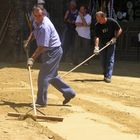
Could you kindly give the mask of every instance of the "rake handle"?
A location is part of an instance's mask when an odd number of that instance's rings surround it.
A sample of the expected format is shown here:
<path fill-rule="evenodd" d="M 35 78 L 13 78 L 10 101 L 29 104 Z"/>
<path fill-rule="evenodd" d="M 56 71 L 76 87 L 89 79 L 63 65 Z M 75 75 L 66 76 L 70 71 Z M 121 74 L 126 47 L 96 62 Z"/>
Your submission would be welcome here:
<path fill-rule="evenodd" d="M 32 96 L 32 100 L 33 104 L 34 115 L 37 115 L 36 107 L 35 102 L 35 97 L 34 92 L 32 79 L 31 68 L 32 67 L 28 66 L 29 76 L 30 84 Z"/>
<path fill-rule="evenodd" d="M 65 74 L 60 77 L 62 78 L 66 76 L 70 73 L 72 72 L 79 67 L 92 58 L 96 55 L 95 53 L 89 57 L 85 60 L 76 66 Z M 104 47 L 99 50 L 99 53 L 103 50 L 110 45 L 111 42 L 108 42 Z"/>

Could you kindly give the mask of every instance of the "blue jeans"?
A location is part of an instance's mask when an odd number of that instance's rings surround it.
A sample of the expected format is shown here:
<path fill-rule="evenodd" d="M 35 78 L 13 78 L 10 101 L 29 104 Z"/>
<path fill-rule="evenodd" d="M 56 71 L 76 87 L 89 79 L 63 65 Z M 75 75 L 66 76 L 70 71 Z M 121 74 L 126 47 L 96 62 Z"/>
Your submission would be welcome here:
<path fill-rule="evenodd" d="M 111 78 L 112 77 L 113 69 L 115 58 L 115 51 L 116 45 L 111 45 L 109 46 L 102 51 L 101 50 L 100 57 L 103 70 L 104 77 L 109 78 Z M 100 48 L 101 49 L 103 47 L 105 47 L 101 45 Z"/>
<path fill-rule="evenodd" d="M 36 103 L 43 105 L 46 105 L 47 103 L 47 98 L 48 88 L 49 84 L 53 85 L 54 87 L 62 93 L 64 98 L 69 98 L 73 97 L 76 93 L 64 82 L 58 76 L 58 69 L 61 57 L 62 57 L 62 48 L 60 47 L 55 47 L 57 48 L 53 48 L 49 50 L 48 50 L 42 54 L 42 62 L 38 77 L 38 87 L 37 98 Z"/>

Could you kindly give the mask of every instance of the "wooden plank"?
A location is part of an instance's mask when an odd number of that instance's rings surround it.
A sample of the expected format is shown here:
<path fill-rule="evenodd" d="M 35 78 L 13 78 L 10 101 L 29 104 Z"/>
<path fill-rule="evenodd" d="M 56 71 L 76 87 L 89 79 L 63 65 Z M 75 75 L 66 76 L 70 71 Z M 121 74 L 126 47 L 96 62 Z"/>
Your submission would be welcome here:
<path fill-rule="evenodd" d="M 37 116 L 33 115 L 32 114 L 33 117 L 39 119 L 43 119 L 53 121 L 57 121 L 62 122 L 63 120 L 63 118 L 61 117 L 53 116 L 49 116 L 43 115 L 45 116 L 41 115 L 35 115 Z M 9 111 L 8 116 L 15 117 L 26 116 L 29 114 L 20 113 L 10 112 Z"/>

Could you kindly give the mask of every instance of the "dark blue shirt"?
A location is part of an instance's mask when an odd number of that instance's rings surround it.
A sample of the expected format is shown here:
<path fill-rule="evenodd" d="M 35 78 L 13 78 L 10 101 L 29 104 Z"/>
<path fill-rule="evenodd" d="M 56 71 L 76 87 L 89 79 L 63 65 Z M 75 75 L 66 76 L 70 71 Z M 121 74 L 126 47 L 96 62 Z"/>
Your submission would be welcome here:
<path fill-rule="evenodd" d="M 73 12 L 69 11 L 69 12 L 68 16 L 66 20 L 70 20 L 68 21 L 72 22 L 74 23 L 70 23 L 66 22 L 67 28 L 70 29 L 76 30 L 75 29 L 75 22 L 78 15 L 78 10 L 76 10 Z"/>

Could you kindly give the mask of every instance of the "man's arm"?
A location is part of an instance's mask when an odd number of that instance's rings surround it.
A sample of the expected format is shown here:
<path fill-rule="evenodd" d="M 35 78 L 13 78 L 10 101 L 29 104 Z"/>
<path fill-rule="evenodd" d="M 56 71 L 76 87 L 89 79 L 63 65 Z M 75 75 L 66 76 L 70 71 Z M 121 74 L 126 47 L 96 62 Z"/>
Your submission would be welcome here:
<path fill-rule="evenodd" d="M 86 20 L 83 15 L 79 12 L 79 15 L 76 20 L 75 25 L 79 27 L 84 26 L 90 26 L 91 22 L 91 18 L 89 17 L 90 18 Z M 82 20 L 82 21 L 81 22 L 81 20 Z"/>
<path fill-rule="evenodd" d="M 86 21 L 83 15 L 79 12 L 79 15 L 81 18 L 83 26 L 89 26 Z"/>
<path fill-rule="evenodd" d="M 99 53 L 99 37 L 96 37 L 95 40 L 94 53 L 96 55 L 100 54 Z"/>
<path fill-rule="evenodd" d="M 31 58 L 33 58 L 33 60 L 36 60 L 39 56 L 40 55 L 46 50 L 46 47 L 42 46 L 41 46 L 37 47 L 37 48 L 33 54 Z"/>
<path fill-rule="evenodd" d="M 34 40 L 34 37 L 33 32 L 31 32 L 27 40 L 24 41 L 24 48 L 26 49 L 28 46 L 30 42 Z"/>
<path fill-rule="evenodd" d="M 96 37 L 95 40 L 95 48 L 98 47 L 99 47 L 99 37 Z"/>
<path fill-rule="evenodd" d="M 113 21 L 113 23 L 115 27 L 115 36 L 114 36 L 116 39 L 121 35 L 122 31 L 122 29 L 118 22 L 116 20 L 112 19 Z"/>
<path fill-rule="evenodd" d="M 117 38 L 121 35 L 122 31 L 122 28 L 118 28 L 120 29 L 116 31 L 115 36 Z"/>
<path fill-rule="evenodd" d="M 74 24 L 79 27 L 83 26 L 83 23 L 78 22 L 76 23 Z"/>
<path fill-rule="evenodd" d="M 27 40 L 29 42 L 31 42 L 34 38 L 33 32 L 31 32 Z"/>
<path fill-rule="evenodd" d="M 73 23 L 68 19 L 69 11 L 70 10 L 67 10 L 64 17 L 64 22 L 71 23 Z"/>
<path fill-rule="evenodd" d="M 121 34 L 122 33 L 122 29 L 120 27 L 115 33 L 115 37 L 113 37 L 110 41 L 111 46 L 112 45 L 116 43 L 117 39 Z"/>

